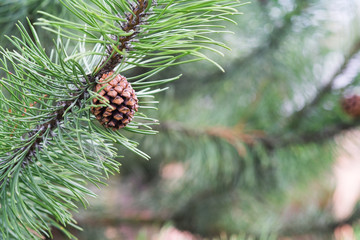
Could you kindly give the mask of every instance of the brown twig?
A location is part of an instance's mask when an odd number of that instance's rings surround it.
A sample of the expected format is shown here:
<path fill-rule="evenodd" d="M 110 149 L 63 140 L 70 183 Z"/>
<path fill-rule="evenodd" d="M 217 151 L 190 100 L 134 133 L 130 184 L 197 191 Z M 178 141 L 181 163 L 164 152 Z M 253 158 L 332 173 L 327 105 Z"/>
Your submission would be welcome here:
<path fill-rule="evenodd" d="M 353 121 L 347 122 L 342 122 L 320 129 L 319 131 L 305 132 L 298 134 L 289 136 L 279 135 L 266 135 L 265 131 L 257 130 L 245 130 L 240 124 L 233 127 L 218 126 L 208 127 L 202 129 L 189 127 L 177 122 L 163 122 L 159 125 L 158 130 L 163 131 L 172 131 L 179 132 L 192 137 L 206 136 L 218 138 L 224 140 L 237 149 L 240 156 L 244 156 L 244 149 L 237 143 L 243 143 L 249 146 L 257 144 L 263 144 L 269 151 L 282 147 L 299 144 L 314 143 L 320 143 L 333 138 L 334 137 L 344 131 L 352 129 L 360 125 L 360 119 L 354 119 Z"/>
<path fill-rule="evenodd" d="M 132 35 L 124 36 L 119 36 L 121 37 L 115 36 L 118 41 L 117 49 L 113 49 L 110 45 L 108 51 L 110 53 L 104 60 L 101 64 L 101 69 L 98 70 L 95 77 L 100 77 L 104 74 L 112 70 L 122 61 L 123 57 L 124 56 L 119 53 L 131 49 L 131 42 L 138 33 L 140 29 L 140 25 L 144 24 L 144 18 L 148 15 L 145 11 L 148 5 L 148 0 L 138 0 L 138 6 L 131 6 L 133 12 L 132 14 L 128 13 L 126 17 L 127 21 L 122 24 L 121 28 L 127 33 L 133 31 Z"/>
<path fill-rule="evenodd" d="M 215 138 L 221 139 L 227 142 L 235 148 L 238 152 L 241 157 L 245 154 L 244 149 L 241 143 L 244 143 L 248 145 L 252 145 L 260 139 L 264 138 L 265 134 L 261 131 L 245 131 L 243 126 L 239 125 L 233 126 L 235 127 L 217 126 L 208 127 L 201 129 L 196 129 L 184 126 L 180 123 L 176 122 L 162 122 L 158 128 L 160 130 L 181 132 L 189 136 L 193 136 L 195 137 L 204 135 Z"/>

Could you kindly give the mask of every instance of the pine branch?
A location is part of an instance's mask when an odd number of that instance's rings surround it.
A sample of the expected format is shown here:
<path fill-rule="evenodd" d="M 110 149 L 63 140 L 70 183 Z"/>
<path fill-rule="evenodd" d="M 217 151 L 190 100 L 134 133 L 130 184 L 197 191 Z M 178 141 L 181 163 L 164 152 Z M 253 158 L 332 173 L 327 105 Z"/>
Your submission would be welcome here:
<path fill-rule="evenodd" d="M 48 131 L 52 132 L 60 123 L 64 121 L 64 113 L 70 110 L 70 107 L 76 106 L 81 107 L 81 101 L 88 97 L 89 93 L 88 94 L 85 87 L 81 89 L 76 89 L 77 94 L 73 94 L 74 100 L 61 101 L 57 103 L 58 109 L 54 112 L 52 117 L 46 122 L 35 127 L 35 129 L 31 131 L 24 147 L 14 150 L 15 153 L 26 152 L 24 159 L 26 159 L 23 163 L 23 167 L 32 162 L 30 157 L 34 156 L 39 149 L 41 144 L 45 140 L 44 136 Z M 88 81 L 92 84 L 103 74 L 111 71 L 119 64 L 122 57 L 118 52 L 121 51 L 128 49 L 131 40 L 136 36 L 136 31 L 130 35 L 119 37 L 119 46 L 116 52 L 113 48 L 111 52 L 101 65 L 98 73 L 94 76 L 90 74 L 85 77 L 88 78 L 81 81 L 84 83 Z M 144 13 L 148 5 L 147 1 L 139 0 L 139 5 L 131 5 L 133 13 L 127 14 L 127 22 L 125 22 L 123 28 L 126 33 L 140 27 L 140 25 L 144 23 L 142 19 L 146 14 Z M 31 40 L 33 43 L 36 36 L 31 35 Z M 11 170 L 9 169 L 5 169 L 5 173 Z M 35 34 L 35 30 L 33 29 L 32 33 Z M 29 20 L 29 24 L 31 27 L 31 23 Z M 22 136 L 22 138 L 26 138 L 26 136 Z"/>
<path fill-rule="evenodd" d="M 320 143 L 333 139 L 337 135 L 344 131 L 356 128 L 356 127 L 360 126 L 360 119 L 356 119 L 349 122 L 340 122 L 336 124 L 328 126 L 316 132 L 310 132 L 306 131 L 289 137 L 282 134 L 280 135 L 268 135 L 264 132 L 260 130 L 247 130 L 239 126 L 230 127 L 216 126 L 201 129 L 188 127 L 178 122 L 162 122 L 156 129 L 162 132 L 178 132 L 193 138 L 204 136 L 212 138 L 216 138 L 224 140 L 234 147 L 238 152 L 240 156 L 244 156 L 244 148 L 238 143 L 241 143 L 251 147 L 257 144 L 264 144 L 269 152 L 279 148 L 286 147 L 299 144 Z"/>
<path fill-rule="evenodd" d="M 267 150 L 274 150 L 277 148 L 287 147 L 293 145 L 315 143 L 322 143 L 331 139 L 343 131 L 353 129 L 360 125 L 360 120 L 355 120 L 350 122 L 343 122 L 326 127 L 316 132 L 305 132 L 289 137 L 282 135 L 267 135 L 264 131 L 258 130 L 248 130 L 240 126 L 228 127 L 220 126 L 216 126 L 204 128 L 192 128 L 177 122 L 162 122 L 156 129 L 162 132 L 178 132 L 193 138 L 204 136 L 208 136 L 206 137 L 221 139 L 227 142 L 237 150 L 240 156 L 244 156 L 244 148 L 238 143 L 241 143 L 251 147 L 257 144 L 264 144 L 267 148 Z"/>
<path fill-rule="evenodd" d="M 75 87 L 70 95 L 72 99 L 57 102 L 55 106 L 56 110 L 52 113 L 50 118 L 49 118 L 41 124 L 36 126 L 29 134 L 24 134 L 20 137 L 24 140 L 23 147 L 13 150 L 12 153 L 6 153 L 10 156 L 14 156 L 22 155 L 21 165 L 11 165 L 13 158 L 8 158 L 8 160 L 2 160 L 2 166 L 8 166 L 2 169 L 3 173 L 19 172 L 21 168 L 25 168 L 29 164 L 34 162 L 33 158 L 36 158 L 39 152 L 46 148 L 46 142 L 51 141 L 52 139 L 51 135 L 54 135 L 54 130 L 60 127 L 64 123 L 65 117 L 65 113 L 69 111 L 76 106 L 80 108 L 82 107 L 82 101 L 89 97 L 88 88 L 89 84 L 95 84 L 96 76 L 91 78 L 91 74 L 89 74 L 80 80 L 81 88 Z M 36 43 L 39 47 L 41 42 L 35 41 L 39 38 L 36 34 L 35 29 L 31 27 L 31 23 L 29 21 L 29 25 L 32 31 L 32 35 L 27 35 L 25 28 L 21 25 L 22 34 L 26 37 L 26 42 L 21 42 L 19 39 L 18 42 L 24 46 L 27 44 L 28 46 L 35 47 Z M 109 65 L 108 62 L 100 69 L 100 73 L 109 71 L 115 68 L 119 62 L 111 61 Z M 138 20 L 134 22 L 132 18 L 129 16 L 128 21 L 125 25 L 128 31 L 129 31 L 138 26 L 141 22 Z M 121 48 L 122 51 L 128 43 L 136 34 L 132 34 L 131 36 L 120 38 Z M 139 15 L 145 10 L 146 6 L 142 0 L 139 4 L 141 11 L 135 10 L 135 6 L 133 6 L 135 16 L 140 19 Z M 4 178 L 2 178 L 0 183 L 3 188 L 8 184 L 8 181 L 4 182 Z M 34 233 L 28 232 L 33 236 L 38 236 L 41 232 L 34 231 Z M 31 229 L 35 230 L 38 227 L 34 227 Z M 9 76 L 14 74 L 8 72 Z M 41 49 L 37 49 L 38 52 L 41 52 Z M 3 233 L 3 236 L 8 236 Z M 6 65 L 5 61 L 2 62 Z M 54 208 L 53 211 L 57 211 Z M 8 111 L 12 112 L 11 109 Z"/>
<path fill-rule="evenodd" d="M 355 120 L 350 122 L 340 122 L 326 127 L 315 132 L 315 131 L 310 132 L 306 131 L 299 134 L 294 134 L 290 136 L 276 135 L 269 135 L 261 139 L 261 140 L 269 150 L 273 150 L 277 148 L 287 147 L 289 146 L 301 144 L 319 143 L 323 143 L 327 141 L 331 140 L 337 135 L 344 131 L 354 129 L 360 125 L 360 120 Z"/>
<path fill-rule="evenodd" d="M 234 61 L 234 68 L 237 68 L 251 62 L 255 59 L 267 53 L 267 52 L 276 50 L 280 46 L 281 42 L 285 40 L 287 35 L 293 26 L 295 22 L 294 17 L 302 15 L 306 10 L 309 6 L 309 0 L 303 1 L 297 1 L 296 7 L 291 11 L 286 14 L 283 18 L 283 22 L 279 25 L 275 25 L 273 30 L 267 37 L 260 46 L 256 48 L 248 55 L 244 58 L 239 59 L 236 61 Z"/>
<path fill-rule="evenodd" d="M 201 129 L 199 128 L 193 128 L 189 127 L 177 122 L 163 122 L 156 128 L 161 132 L 168 132 L 170 131 L 175 132 L 179 132 L 187 136 L 192 137 L 197 137 L 206 136 L 211 138 L 220 139 L 226 141 L 236 149 L 240 156 L 244 156 L 244 148 L 240 143 L 248 145 L 252 145 L 257 143 L 266 136 L 264 134 L 262 131 L 246 131 L 243 126 L 239 125 L 232 127 L 218 126 L 214 126 Z"/>
<path fill-rule="evenodd" d="M 110 173 L 118 171 L 119 163 L 115 161 L 117 154 L 112 144 L 117 143 L 146 158 L 149 157 L 137 149 L 137 143 L 127 138 L 122 131 L 101 128 L 89 111 L 94 106 L 91 100 L 102 97 L 94 89 L 103 73 L 111 71 L 130 75 L 128 79 L 136 90 L 142 109 L 153 108 L 156 102 L 148 100 L 164 89 L 153 89 L 153 87 L 180 78 L 178 77 L 150 81 L 151 77 L 170 66 L 201 60 L 209 60 L 200 50 L 219 51 L 210 46 L 227 46 L 208 37 L 209 34 L 220 33 L 218 22 L 226 20 L 228 15 L 237 14 L 235 7 L 241 5 L 235 1 L 225 1 L 203 0 L 199 1 L 181 0 L 175 2 L 162 0 L 155 8 L 154 2 L 143 0 L 134 1 L 116 0 L 102 1 L 92 0 L 90 5 L 84 1 L 62 0 L 63 5 L 85 24 L 73 22 L 42 12 L 49 19 L 41 19 L 39 25 L 59 36 L 49 57 L 45 51 L 33 26 L 29 25 L 32 33 L 28 33 L 23 25 L 19 23 L 20 37 L 8 38 L 17 51 L 2 50 L 1 69 L 5 76 L 0 81 L 3 90 L 0 96 L 0 115 L 3 120 L 0 125 L 0 205 L 0 237 L 8 239 L 37 239 L 42 235 L 51 238 L 50 225 L 63 230 L 70 238 L 74 237 L 62 227 L 67 225 L 76 226 L 70 211 L 76 209 L 75 200 L 87 205 L 85 197 L 95 195 L 83 186 L 87 180 L 96 185 L 103 183 Z M 156 121 L 140 112 L 124 130 L 144 134 L 155 134 L 150 125 Z M 131 70 L 138 67 L 145 68 L 149 70 L 141 75 L 131 75 Z M 94 44 L 93 50 L 86 50 L 85 44 Z M 76 41 L 76 45 L 69 48 L 71 41 Z M 180 61 L 186 56 L 194 57 Z M 85 35 L 79 38 L 80 33 Z"/>
<path fill-rule="evenodd" d="M 334 85 L 336 79 L 348 68 L 348 66 L 352 59 L 356 57 L 360 50 L 360 41 L 359 41 L 354 44 L 354 45 L 349 54 L 345 59 L 343 63 L 335 73 L 333 74 L 328 82 L 318 90 L 315 96 L 311 101 L 306 104 L 298 111 L 297 111 L 290 116 L 287 124 L 289 128 L 293 128 L 299 125 L 302 120 L 306 117 L 310 110 L 317 106 L 333 89 L 333 83 Z"/>
<path fill-rule="evenodd" d="M 274 25 L 274 28 L 259 46 L 255 48 L 247 55 L 239 58 L 232 61 L 230 66 L 226 69 L 226 73 L 232 73 L 236 69 L 243 68 L 252 63 L 256 59 L 272 51 L 275 51 L 286 38 L 291 29 L 296 21 L 294 21 L 294 17 L 302 15 L 306 10 L 309 6 L 309 0 L 301 1 L 297 1 L 297 6 L 291 11 L 287 13 L 283 18 L 283 22 L 280 24 Z M 212 71 L 210 75 L 206 75 L 201 79 L 212 79 L 217 80 L 223 78 L 224 72 L 218 71 L 214 73 Z"/>
<path fill-rule="evenodd" d="M 319 143 L 330 140 L 337 135 L 344 131 L 356 128 L 356 127 L 360 126 L 360 120 L 355 120 L 350 122 L 341 122 L 324 128 L 316 132 L 305 132 L 298 134 L 295 136 L 287 137 L 283 135 L 266 135 L 262 130 L 253 130 L 251 131 L 237 127 L 210 127 L 202 129 L 187 127 L 179 123 L 173 122 L 162 122 L 156 129 L 162 132 L 170 131 L 179 132 L 190 137 L 196 137 L 205 136 L 217 138 L 227 141 L 231 145 L 236 148 L 241 157 L 243 154 L 243 149 L 236 143 L 242 143 L 250 146 L 262 143 L 270 150 L 283 147 L 300 144 Z"/>

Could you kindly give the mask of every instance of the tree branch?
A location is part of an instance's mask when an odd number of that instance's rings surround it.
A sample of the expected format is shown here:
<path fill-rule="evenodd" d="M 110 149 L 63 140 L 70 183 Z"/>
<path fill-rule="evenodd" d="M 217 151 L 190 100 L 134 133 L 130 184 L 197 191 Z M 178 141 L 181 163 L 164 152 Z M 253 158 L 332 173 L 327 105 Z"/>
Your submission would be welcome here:
<path fill-rule="evenodd" d="M 360 41 L 357 41 L 350 52 L 348 56 L 340 67 L 332 76 L 328 82 L 328 83 L 321 87 L 318 91 L 315 97 L 300 110 L 296 112 L 289 117 L 288 127 L 291 128 L 296 127 L 308 113 L 313 107 L 317 106 L 332 89 L 335 81 L 348 67 L 349 64 L 354 57 L 359 53 L 360 49 Z"/>
<path fill-rule="evenodd" d="M 298 144 L 317 143 L 321 143 L 330 139 L 334 137 L 344 131 L 356 128 L 356 127 L 360 126 L 360 119 L 356 119 L 350 122 L 342 122 L 326 127 L 315 132 L 305 132 L 298 134 L 291 135 L 290 137 L 283 137 L 283 135 L 268 135 L 260 140 L 266 145 L 268 149 L 272 150 L 276 148 L 285 147 Z"/>
<path fill-rule="evenodd" d="M 45 134 L 48 130 L 52 131 L 58 127 L 60 122 L 64 121 L 64 113 L 74 106 L 81 106 L 81 102 L 89 96 L 87 90 L 90 85 L 95 83 L 96 79 L 100 77 L 104 73 L 111 71 L 119 64 L 123 57 L 123 56 L 118 53 L 129 49 L 130 43 L 139 32 L 140 25 L 145 23 L 144 19 L 147 15 L 146 11 L 148 4 L 148 0 L 138 0 L 138 5 L 131 5 L 132 14 L 127 14 L 127 21 L 122 25 L 122 29 L 126 32 L 133 31 L 133 35 L 117 37 L 119 44 L 117 50 L 111 48 L 111 51 L 103 62 L 95 75 L 89 74 L 83 78 L 83 82 L 84 84 L 81 89 L 77 89 L 72 95 L 74 97 L 72 101 L 62 101 L 57 103 L 58 110 L 55 111 L 51 119 L 48 121 L 35 127 L 35 128 L 27 137 L 23 136 L 28 144 L 21 148 L 14 150 L 14 153 L 22 153 L 27 151 L 24 157 L 23 166 L 24 166 L 32 162 L 32 158 L 40 148 L 45 139 Z M 13 165 L 8 165 L 10 166 L 3 171 L 8 172 Z M 90 82 L 87 84 L 86 78 Z M 36 135 L 35 139 L 32 138 Z M 3 180 L 0 183 L 1 184 Z"/>
<path fill-rule="evenodd" d="M 158 126 L 158 130 L 163 131 L 173 131 L 180 132 L 191 137 L 207 136 L 213 138 L 221 139 L 227 142 L 235 148 L 238 152 L 240 156 L 244 156 L 244 150 L 243 146 L 242 146 L 237 143 L 244 143 L 249 145 L 253 145 L 260 139 L 264 138 L 264 132 L 260 131 L 245 131 L 242 125 L 237 125 L 233 127 L 219 126 L 214 126 L 201 129 L 197 128 L 190 128 L 181 124 L 177 122 L 163 122 Z"/>
<path fill-rule="evenodd" d="M 292 27 L 294 23 L 294 16 L 300 16 L 308 6 L 309 0 L 301 0 L 297 2 L 297 6 L 291 11 L 286 14 L 283 18 L 282 24 L 275 25 L 273 30 L 266 38 L 261 45 L 252 50 L 247 56 L 236 59 L 231 62 L 231 64 L 226 71 L 230 73 L 232 69 L 237 69 L 242 68 L 246 66 L 246 64 L 250 64 L 257 58 L 266 54 L 268 51 L 277 49 L 280 45 L 282 41 L 286 38 L 287 34 Z M 212 73 L 202 78 L 207 80 L 212 79 L 217 80 L 223 78 L 223 72 L 219 71 Z"/>
<path fill-rule="evenodd" d="M 354 119 L 353 121 L 347 122 L 342 122 L 326 127 L 315 132 L 305 132 L 287 137 L 282 134 L 280 135 L 267 135 L 261 130 L 246 130 L 239 126 L 231 127 L 217 126 L 200 129 L 198 128 L 191 128 L 176 122 L 163 122 L 158 126 L 157 130 L 162 131 L 171 131 L 180 132 L 188 136 L 193 137 L 206 136 L 214 138 L 218 138 L 226 141 L 237 149 L 240 155 L 243 155 L 243 150 L 235 143 L 241 142 L 250 146 L 255 144 L 262 143 L 271 151 L 277 148 L 299 144 L 316 143 L 321 143 L 334 137 L 344 131 L 356 128 L 356 127 L 360 126 L 360 119 Z"/>

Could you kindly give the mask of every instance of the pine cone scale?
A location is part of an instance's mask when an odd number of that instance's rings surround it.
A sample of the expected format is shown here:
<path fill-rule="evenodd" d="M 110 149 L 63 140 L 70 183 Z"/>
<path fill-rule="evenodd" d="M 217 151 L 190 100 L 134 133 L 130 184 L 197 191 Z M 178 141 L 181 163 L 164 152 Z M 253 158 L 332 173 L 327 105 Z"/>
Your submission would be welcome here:
<path fill-rule="evenodd" d="M 123 98 L 119 97 L 121 96 L 116 96 L 112 102 L 116 104 L 116 105 L 120 105 L 124 102 Z"/>
<path fill-rule="evenodd" d="M 118 93 L 121 94 L 123 90 L 123 88 L 119 86 L 117 86 L 113 89 Z"/>
<path fill-rule="evenodd" d="M 114 89 L 110 89 L 112 90 L 108 91 L 107 95 L 113 98 L 115 98 L 118 94 Z"/>

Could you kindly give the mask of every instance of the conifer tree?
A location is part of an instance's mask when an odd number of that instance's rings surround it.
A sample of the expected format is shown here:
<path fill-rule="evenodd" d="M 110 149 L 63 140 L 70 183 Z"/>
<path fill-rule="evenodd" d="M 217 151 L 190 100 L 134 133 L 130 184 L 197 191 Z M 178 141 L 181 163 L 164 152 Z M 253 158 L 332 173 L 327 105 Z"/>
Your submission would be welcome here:
<path fill-rule="evenodd" d="M 156 108 L 155 94 L 165 90 L 160 85 L 176 80 L 180 75 L 157 80 L 158 74 L 166 68 L 205 59 L 218 66 L 204 54 L 204 50 L 219 53 L 218 47 L 226 48 L 225 44 L 213 39 L 211 35 L 226 32 L 219 22 L 232 20 L 228 17 L 237 13 L 238 1 L 195 0 L 159 1 L 149 0 L 61 0 L 61 4 L 73 15 L 70 20 L 44 10 L 40 19 L 28 18 L 25 23 L 17 23 L 18 36 L 7 37 L 14 50 L 0 47 L 1 57 L 0 135 L 0 239 L 39 239 L 43 236 L 51 238 L 51 227 L 59 228 L 70 238 L 75 238 L 65 227 L 77 225 L 70 212 L 77 209 L 76 202 L 87 205 L 86 197 L 95 195 L 84 185 L 88 182 L 96 185 L 103 184 L 109 175 L 119 171 L 118 153 L 113 144 L 118 144 L 146 159 L 150 157 L 138 149 L 138 143 L 127 137 L 132 133 L 151 135 L 157 133 L 151 127 L 158 122 L 143 110 Z M 2 1 L 1 10 L 1 20 L 13 14 L 14 6 L 28 7 L 29 12 L 36 11 L 38 7 L 34 0 Z M 52 48 L 45 48 L 38 32 L 39 27 L 53 34 Z M 53 6 L 54 1 L 43 1 L 42 5 Z M 122 123 L 114 123 L 115 119 Z"/>

